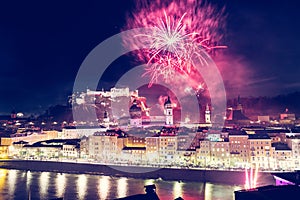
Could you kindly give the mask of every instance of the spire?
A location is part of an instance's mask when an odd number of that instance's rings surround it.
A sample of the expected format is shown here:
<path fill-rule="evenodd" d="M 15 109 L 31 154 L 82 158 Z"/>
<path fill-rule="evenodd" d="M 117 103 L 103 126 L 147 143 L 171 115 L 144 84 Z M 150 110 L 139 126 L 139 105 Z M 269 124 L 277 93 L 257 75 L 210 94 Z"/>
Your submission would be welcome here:
<path fill-rule="evenodd" d="M 206 111 L 209 111 L 209 106 L 210 105 L 206 104 Z"/>
<path fill-rule="evenodd" d="M 165 108 L 164 111 L 166 118 L 166 125 L 173 125 L 173 110 L 171 101 L 169 95 L 168 98 L 165 102 L 164 105 Z"/>
<path fill-rule="evenodd" d="M 170 96 L 169 95 L 167 99 L 164 104 L 164 105 L 171 104 Z"/>
<path fill-rule="evenodd" d="M 211 123 L 211 115 L 210 111 L 209 106 L 210 105 L 206 104 L 205 117 L 205 123 Z"/>
<path fill-rule="evenodd" d="M 243 108 L 241 102 L 240 95 L 238 95 L 238 100 L 236 109 L 239 110 L 241 110 L 242 114 L 243 112 Z"/>

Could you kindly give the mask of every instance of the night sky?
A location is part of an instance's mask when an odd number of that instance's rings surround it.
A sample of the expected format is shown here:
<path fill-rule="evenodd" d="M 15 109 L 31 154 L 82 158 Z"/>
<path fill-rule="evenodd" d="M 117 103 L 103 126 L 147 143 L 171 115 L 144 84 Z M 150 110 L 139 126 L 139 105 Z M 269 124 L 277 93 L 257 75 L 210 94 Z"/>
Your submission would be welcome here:
<path fill-rule="evenodd" d="M 67 96 L 71 93 L 77 71 L 84 59 L 91 50 L 105 39 L 120 32 L 125 24 L 127 14 L 131 12 L 134 6 L 134 0 L 116 0 L 106 1 L 90 1 L 9 1 L 0 3 L 0 63 L 1 67 L 0 80 L 0 113 L 8 113 L 13 109 L 27 113 L 44 111 L 48 106 L 58 104 L 66 104 Z M 300 90 L 300 81 L 299 77 L 300 71 L 300 21 L 300 14 L 299 10 L 300 4 L 296 1 L 242 0 L 230 0 L 226 1 L 212 1 L 218 2 L 218 6 L 226 6 L 227 24 L 224 42 L 228 47 L 224 53 L 230 55 L 230 60 L 226 60 L 225 69 L 223 76 L 228 94 L 236 95 L 238 93 L 244 96 L 269 96 L 288 93 Z"/>

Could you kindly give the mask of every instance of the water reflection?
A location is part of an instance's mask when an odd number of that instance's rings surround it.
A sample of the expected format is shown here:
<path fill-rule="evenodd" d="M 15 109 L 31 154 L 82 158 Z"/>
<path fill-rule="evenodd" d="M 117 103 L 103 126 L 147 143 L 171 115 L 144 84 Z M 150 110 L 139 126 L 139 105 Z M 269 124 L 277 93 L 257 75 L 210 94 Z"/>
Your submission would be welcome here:
<path fill-rule="evenodd" d="M 56 179 L 56 196 L 59 197 L 63 197 L 65 190 L 66 183 L 66 179 L 65 174 L 57 174 Z"/>
<path fill-rule="evenodd" d="M 78 198 L 81 199 L 85 199 L 86 192 L 87 188 L 87 179 L 86 175 L 82 174 L 83 175 L 79 175 L 77 182 Z"/>
<path fill-rule="evenodd" d="M 100 199 L 107 199 L 110 189 L 110 178 L 107 176 L 103 176 L 99 179 L 98 184 L 98 192 Z"/>
<path fill-rule="evenodd" d="M 128 188 L 127 190 L 128 183 L 127 182 L 127 178 L 120 178 L 117 182 L 117 192 L 118 198 L 124 197 L 128 194 L 127 193 Z"/>
<path fill-rule="evenodd" d="M 183 189 L 183 183 L 181 182 L 175 182 L 173 186 L 173 195 L 174 199 L 179 197 L 183 197 L 183 191 L 182 193 Z"/>
<path fill-rule="evenodd" d="M 45 199 L 47 194 L 48 189 L 49 179 L 50 172 L 42 172 L 40 175 L 39 181 L 40 191 L 40 197 L 43 199 Z"/>
<path fill-rule="evenodd" d="M 213 188 L 211 187 L 213 187 L 211 183 L 205 183 L 204 187 L 205 187 L 204 193 L 205 191 L 205 198 L 204 196 L 205 200 L 212 200 L 212 198 Z"/>
<path fill-rule="evenodd" d="M 8 189 L 10 198 L 11 197 L 15 196 L 14 195 L 16 183 L 17 175 L 17 170 L 9 170 L 8 175 L 8 184 L 9 188 Z"/>
<path fill-rule="evenodd" d="M 2 189 L 3 191 L 4 184 L 5 186 L 5 181 L 7 173 L 7 170 L 3 169 L 0 169 L 0 193 Z"/>
<path fill-rule="evenodd" d="M 29 193 L 31 183 L 32 175 L 30 171 L 27 171 L 26 174 L 26 189 Z"/>
<path fill-rule="evenodd" d="M 0 199 L 28 199 L 29 192 L 30 190 L 32 199 L 48 199 L 62 197 L 65 199 L 113 199 L 135 194 L 144 193 L 144 185 L 156 184 L 157 192 L 161 200 L 162 199 L 174 199 L 180 196 L 185 199 L 212 200 L 233 200 L 233 192 L 236 190 L 242 189 L 242 186 L 237 186 L 196 182 L 182 182 L 147 179 L 147 180 L 128 178 L 121 178 L 105 176 L 69 174 L 64 174 L 51 172 L 36 172 L 0 169 Z"/>

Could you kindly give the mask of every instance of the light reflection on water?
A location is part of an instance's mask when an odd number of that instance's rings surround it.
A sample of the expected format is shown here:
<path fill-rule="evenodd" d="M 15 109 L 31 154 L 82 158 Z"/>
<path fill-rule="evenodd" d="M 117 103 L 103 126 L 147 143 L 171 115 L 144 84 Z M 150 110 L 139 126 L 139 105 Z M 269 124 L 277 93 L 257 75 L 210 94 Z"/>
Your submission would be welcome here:
<path fill-rule="evenodd" d="M 85 174 L 81 174 L 81 176 L 80 174 L 77 180 L 77 184 L 78 198 L 81 200 L 81 199 L 85 199 L 86 192 L 87 188 L 87 178 Z"/>
<path fill-rule="evenodd" d="M 175 182 L 173 186 L 173 197 L 174 199 L 179 197 L 183 197 L 183 192 L 182 194 L 183 187 L 183 183 L 181 182 Z"/>
<path fill-rule="evenodd" d="M 212 195 L 211 197 L 212 191 L 212 184 L 208 183 L 206 184 L 205 185 L 205 200 L 212 200 Z"/>
<path fill-rule="evenodd" d="M 157 193 L 160 199 L 174 199 L 180 196 L 185 199 L 210 200 L 216 200 L 220 199 L 225 200 L 233 200 L 233 192 L 242 188 L 241 186 L 237 186 L 197 182 L 189 182 L 167 181 L 151 179 L 144 180 L 121 177 L 116 177 L 80 174 L 71 174 L 48 172 L 35 172 L 15 170 L 0 169 L 0 199 L 21 199 L 28 199 L 29 192 L 32 199 L 51 199 L 61 197 L 65 199 L 77 200 L 86 199 L 113 199 L 135 194 L 144 193 L 144 185 L 155 184 L 157 188 Z"/>
<path fill-rule="evenodd" d="M 110 189 L 110 177 L 106 176 L 102 176 L 99 180 L 98 185 L 98 192 L 100 199 L 107 199 Z"/>
<path fill-rule="evenodd" d="M 45 199 L 47 194 L 49 181 L 50 172 L 41 172 L 39 179 L 40 193 L 41 198 L 44 199 Z"/>
<path fill-rule="evenodd" d="M 25 172 L 26 176 L 26 190 L 29 191 L 30 190 L 31 180 L 32 176 L 30 171 L 26 171 L 28 172 Z"/>
<path fill-rule="evenodd" d="M 7 170 L 5 169 L 0 169 L 0 193 L 2 193 L 3 188 L 4 188 L 6 176 L 7 174 Z"/>
<path fill-rule="evenodd" d="M 127 187 L 128 185 L 127 180 L 129 179 L 125 178 L 121 178 L 117 180 L 117 190 L 118 194 L 117 196 L 118 198 L 125 197 L 127 194 Z"/>
<path fill-rule="evenodd" d="M 66 179 L 66 175 L 64 174 L 58 173 L 56 176 L 56 184 L 55 182 L 56 188 L 56 196 L 59 197 L 63 197 L 64 191 L 65 193 Z"/>
<path fill-rule="evenodd" d="M 8 190 L 10 198 L 11 197 L 13 197 L 15 189 L 16 182 L 17 176 L 17 172 L 19 171 L 15 170 L 9 170 L 8 173 L 8 187 L 9 185 Z"/>

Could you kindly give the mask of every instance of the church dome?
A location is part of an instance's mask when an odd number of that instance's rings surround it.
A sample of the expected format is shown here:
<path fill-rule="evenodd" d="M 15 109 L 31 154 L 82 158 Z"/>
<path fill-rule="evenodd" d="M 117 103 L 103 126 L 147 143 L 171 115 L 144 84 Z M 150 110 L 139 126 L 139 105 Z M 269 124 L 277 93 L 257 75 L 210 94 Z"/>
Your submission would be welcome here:
<path fill-rule="evenodd" d="M 129 109 L 130 116 L 132 119 L 136 118 L 140 118 L 142 113 L 142 111 L 141 107 L 139 107 L 136 100 L 134 100 L 133 103 Z"/>

